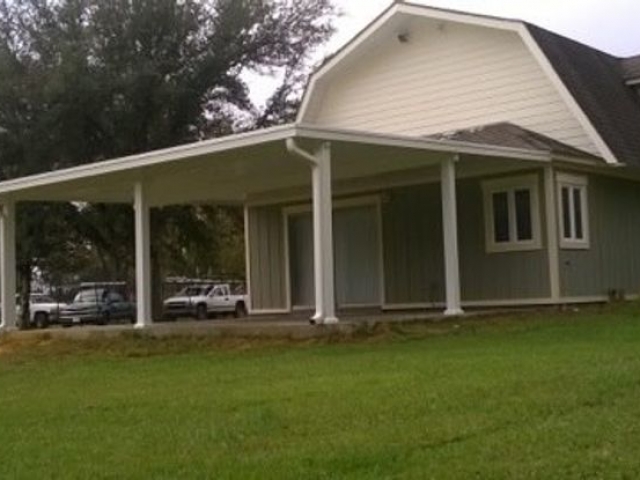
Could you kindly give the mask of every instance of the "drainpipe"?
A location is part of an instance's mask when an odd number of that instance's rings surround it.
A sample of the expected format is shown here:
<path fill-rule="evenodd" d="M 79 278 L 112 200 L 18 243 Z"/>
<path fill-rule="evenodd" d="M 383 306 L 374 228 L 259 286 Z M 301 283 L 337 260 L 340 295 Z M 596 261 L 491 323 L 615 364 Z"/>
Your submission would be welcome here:
<path fill-rule="evenodd" d="M 335 313 L 334 266 L 333 249 L 332 214 L 331 159 L 331 151 L 329 142 L 323 143 L 314 155 L 300 148 L 292 137 L 286 140 L 287 150 L 293 155 L 307 162 L 312 168 L 314 260 L 315 298 L 315 314 L 311 320 L 311 324 L 333 324 L 338 322 Z"/>

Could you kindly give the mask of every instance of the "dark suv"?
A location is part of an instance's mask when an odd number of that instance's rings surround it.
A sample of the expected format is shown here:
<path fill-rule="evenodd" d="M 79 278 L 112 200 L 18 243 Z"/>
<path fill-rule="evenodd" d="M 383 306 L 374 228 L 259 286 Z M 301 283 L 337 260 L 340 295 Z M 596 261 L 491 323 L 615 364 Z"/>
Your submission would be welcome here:
<path fill-rule="evenodd" d="M 122 294 L 113 289 L 106 287 L 87 287 L 80 290 L 76 295 L 74 301 L 61 310 L 59 321 L 62 325 L 68 326 L 80 324 L 92 324 L 105 325 L 112 322 L 135 321 L 135 304 L 126 300 Z"/>

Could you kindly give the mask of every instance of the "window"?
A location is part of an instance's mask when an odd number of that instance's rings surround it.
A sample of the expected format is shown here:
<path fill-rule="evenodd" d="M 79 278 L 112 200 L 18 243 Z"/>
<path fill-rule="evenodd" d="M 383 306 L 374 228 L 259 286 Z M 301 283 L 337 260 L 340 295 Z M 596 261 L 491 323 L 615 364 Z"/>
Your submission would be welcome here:
<path fill-rule="evenodd" d="M 586 177 L 564 174 L 557 174 L 558 196 L 559 225 L 560 229 L 560 247 L 567 249 L 584 249 L 589 248 L 588 215 L 587 190 L 588 183 Z"/>
<path fill-rule="evenodd" d="M 224 293 L 221 287 L 217 287 L 213 289 L 212 296 L 216 297 L 220 297 L 224 296 Z"/>
<path fill-rule="evenodd" d="M 494 180 L 483 182 L 486 240 L 487 252 L 500 252 L 538 249 L 541 247 L 538 199 L 538 178 L 535 174 L 527 176 Z"/>

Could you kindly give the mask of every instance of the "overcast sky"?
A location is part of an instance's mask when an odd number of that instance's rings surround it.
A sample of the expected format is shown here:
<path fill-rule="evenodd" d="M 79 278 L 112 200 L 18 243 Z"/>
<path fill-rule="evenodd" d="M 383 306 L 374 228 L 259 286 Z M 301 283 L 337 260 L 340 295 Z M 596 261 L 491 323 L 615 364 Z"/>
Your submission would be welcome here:
<path fill-rule="evenodd" d="M 427 0 L 413 0 L 413 3 L 425 5 L 524 20 L 618 56 L 628 56 L 640 54 L 640 0 Z M 344 13 L 336 22 L 337 32 L 319 57 L 336 50 L 351 38 L 391 4 L 393 0 L 334 0 L 334 4 Z M 260 104 L 271 90 L 275 82 L 263 79 L 251 81 L 252 96 Z"/>
<path fill-rule="evenodd" d="M 525 20 L 613 54 L 623 56 L 640 54 L 640 1 L 636 0 L 431 0 L 427 1 L 413 0 L 413 3 L 431 6 Z M 346 41 L 392 3 L 390 0 L 333 0 L 335 4 L 345 13 L 337 22 L 338 32 L 329 47 L 337 47 Z"/>

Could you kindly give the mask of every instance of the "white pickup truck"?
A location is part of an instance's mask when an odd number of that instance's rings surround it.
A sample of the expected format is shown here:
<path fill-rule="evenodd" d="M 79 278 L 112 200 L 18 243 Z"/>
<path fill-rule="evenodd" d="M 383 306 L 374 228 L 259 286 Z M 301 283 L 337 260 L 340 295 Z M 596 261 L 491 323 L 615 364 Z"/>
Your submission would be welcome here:
<path fill-rule="evenodd" d="M 66 304 L 58 302 L 46 294 L 32 293 L 29 299 L 30 326 L 38 328 L 47 328 L 50 324 L 59 322 L 60 310 L 66 306 Z M 17 300 L 18 303 L 16 309 L 17 316 L 20 317 L 22 313 L 22 309 L 18 299 Z"/>
<path fill-rule="evenodd" d="M 174 296 L 167 298 L 164 302 L 163 307 L 164 318 L 171 320 L 180 317 L 194 317 L 200 320 L 221 314 L 232 314 L 236 317 L 244 317 L 247 313 L 247 302 L 246 295 L 233 293 L 229 284 L 210 284 L 208 285 L 196 285 L 186 287 Z"/>

